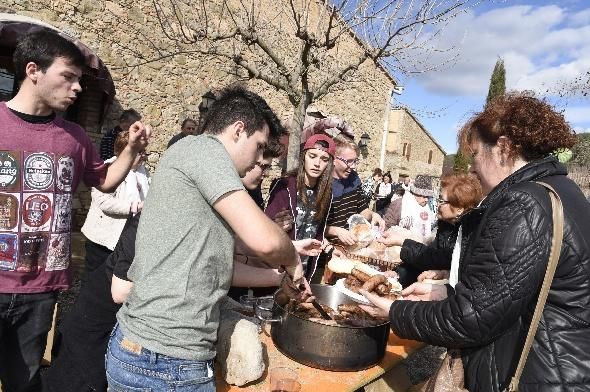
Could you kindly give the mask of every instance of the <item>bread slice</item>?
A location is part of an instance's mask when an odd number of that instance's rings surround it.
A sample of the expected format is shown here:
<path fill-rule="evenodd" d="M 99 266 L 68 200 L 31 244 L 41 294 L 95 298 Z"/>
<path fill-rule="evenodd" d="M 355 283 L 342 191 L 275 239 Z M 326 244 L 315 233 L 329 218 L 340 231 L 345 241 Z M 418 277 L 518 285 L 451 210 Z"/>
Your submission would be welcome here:
<path fill-rule="evenodd" d="M 360 271 L 365 273 L 370 276 L 373 276 L 381 273 L 375 269 L 370 266 L 359 261 L 351 260 L 347 258 L 337 257 L 333 257 L 328 263 L 328 268 L 332 271 L 339 274 L 350 274 L 352 271 L 352 269 L 356 269 Z"/>
<path fill-rule="evenodd" d="M 339 274 L 350 274 L 352 270 L 359 262 L 344 258 L 334 256 L 328 263 L 328 268 L 332 271 Z"/>

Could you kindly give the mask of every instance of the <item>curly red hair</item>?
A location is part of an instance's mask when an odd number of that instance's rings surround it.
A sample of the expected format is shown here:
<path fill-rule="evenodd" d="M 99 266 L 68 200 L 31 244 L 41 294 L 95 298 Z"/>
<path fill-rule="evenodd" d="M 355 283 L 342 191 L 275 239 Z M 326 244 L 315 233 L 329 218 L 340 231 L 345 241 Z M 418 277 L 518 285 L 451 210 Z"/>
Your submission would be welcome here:
<path fill-rule="evenodd" d="M 544 100 L 536 98 L 531 92 L 512 92 L 492 100 L 483 111 L 478 113 L 467 122 L 460 131 L 458 137 L 460 150 L 465 156 L 469 156 L 469 147 L 474 138 L 478 138 L 487 145 L 495 145 L 499 137 L 504 136 L 509 139 L 512 144 L 511 154 L 518 155 L 528 161 L 542 158 L 554 151 L 561 148 L 570 148 L 577 142 L 575 133 L 564 117 L 562 113 L 558 112 L 548 103 Z"/>
<path fill-rule="evenodd" d="M 457 208 L 462 208 L 466 210 L 474 208 L 482 200 L 483 196 L 481 184 L 479 180 L 474 175 L 462 174 L 452 174 L 441 177 L 441 188 L 445 188 L 447 200 L 452 207 Z"/>

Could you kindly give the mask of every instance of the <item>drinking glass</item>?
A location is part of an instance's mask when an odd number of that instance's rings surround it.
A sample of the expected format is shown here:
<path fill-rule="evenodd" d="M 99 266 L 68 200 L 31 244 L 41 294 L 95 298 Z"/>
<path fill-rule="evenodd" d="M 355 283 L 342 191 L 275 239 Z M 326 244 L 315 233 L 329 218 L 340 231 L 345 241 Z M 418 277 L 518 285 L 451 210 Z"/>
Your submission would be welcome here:
<path fill-rule="evenodd" d="M 285 367 L 277 367 L 269 370 L 269 380 L 270 392 L 300 392 L 301 388 L 301 384 L 298 381 L 298 377 L 297 373 L 293 370 L 289 368 Z"/>

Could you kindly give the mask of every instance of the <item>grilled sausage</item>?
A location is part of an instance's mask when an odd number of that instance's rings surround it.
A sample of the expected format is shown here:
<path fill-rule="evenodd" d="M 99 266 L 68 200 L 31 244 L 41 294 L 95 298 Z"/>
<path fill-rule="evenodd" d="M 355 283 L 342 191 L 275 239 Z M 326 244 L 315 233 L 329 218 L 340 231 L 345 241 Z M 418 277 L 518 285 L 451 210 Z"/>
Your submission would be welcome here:
<path fill-rule="evenodd" d="M 367 281 L 363 284 L 362 289 L 367 291 L 370 292 L 374 291 L 377 287 L 378 285 L 383 284 L 387 282 L 387 278 L 383 275 L 379 274 L 372 277 Z"/>
<path fill-rule="evenodd" d="M 375 289 L 375 293 L 379 295 L 380 296 L 384 296 L 390 293 L 391 287 L 391 285 L 386 281 L 387 282 L 383 284 L 379 284 Z"/>
<path fill-rule="evenodd" d="M 357 305 L 355 304 L 340 304 L 337 309 L 340 313 L 357 314 L 361 315 L 366 313 Z"/>
<path fill-rule="evenodd" d="M 368 281 L 371 277 L 367 274 L 355 268 L 353 268 L 351 272 L 351 276 L 352 275 L 359 280 L 364 283 Z"/>

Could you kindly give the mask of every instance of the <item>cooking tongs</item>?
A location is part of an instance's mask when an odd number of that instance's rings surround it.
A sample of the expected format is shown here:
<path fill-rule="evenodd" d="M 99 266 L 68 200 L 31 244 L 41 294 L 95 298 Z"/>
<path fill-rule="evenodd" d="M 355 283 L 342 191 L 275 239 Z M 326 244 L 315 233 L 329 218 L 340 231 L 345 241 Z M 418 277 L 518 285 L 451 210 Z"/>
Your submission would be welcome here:
<path fill-rule="evenodd" d="M 314 298 L 311 302 L 312 306 L 319 312 L 323 319 L 328 320 L 332 320 L 332 318 L 322 307 Z M 303 290 L 299 287 L 298 287 L 293 284 L 293 288 L 295 288 L 300 294 Z"/>
<path fill-rule="evenodd" d="M 320 314 L 325 320 L 332 320 L 332 318 L 322 307 L 315 299 L 311 302 L 314 307 Z"/>

